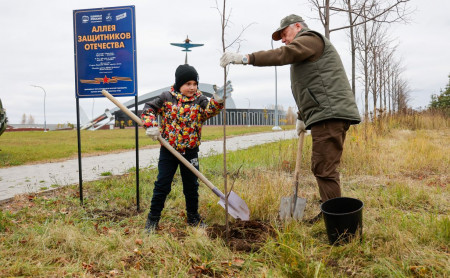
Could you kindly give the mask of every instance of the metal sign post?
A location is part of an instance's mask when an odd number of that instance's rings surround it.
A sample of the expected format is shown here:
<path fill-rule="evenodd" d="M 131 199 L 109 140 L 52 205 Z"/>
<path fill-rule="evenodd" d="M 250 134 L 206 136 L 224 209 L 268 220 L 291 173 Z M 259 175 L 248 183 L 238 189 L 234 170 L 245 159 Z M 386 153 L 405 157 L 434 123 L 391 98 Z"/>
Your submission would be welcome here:
<path fill-rule="evenodd" d="M 120 7 L 114 7 L 78 10 L 73 10 L 74 34 L 75 83 L 76 94 L 79 173 L 80 201 L 83 205 L 81 154 L 79 110 L 79 98 L 90 98 L 103 97 L 101 90 L 106 90 L 115 97 L 135 97 L 135 105 L 137 114 L 137 79 L 135 8 L 134 6 L 124 6 Z M 138 127 L 136 124 L 136 180 L 137 208 L 139 211 L 139 166 L 138 143 Z"/>

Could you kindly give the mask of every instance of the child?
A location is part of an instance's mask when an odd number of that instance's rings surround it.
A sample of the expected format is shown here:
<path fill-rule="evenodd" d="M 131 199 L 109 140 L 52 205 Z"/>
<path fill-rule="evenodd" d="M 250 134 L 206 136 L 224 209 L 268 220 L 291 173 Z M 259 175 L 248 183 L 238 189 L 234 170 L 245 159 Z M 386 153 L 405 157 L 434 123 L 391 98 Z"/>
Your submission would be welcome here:
<path fill-rule="evenodd" d="M 154 100 L 146 103 L 141 117 L 146 129 L 146 134 L 156 140 L 161 131 L 161 136 L 175 149 L 181 154 L 195 167 L 199 170 L 198 153 L 201 137 L 202 124 L 208 119 L 218 114 L 223 107 L 224 100 L 216 94 L 209 101 L 198 89 L 198 74 L 194 67 L 184 64 L 177 68 L 175 74 L 175 83 L 170 91 L 164 92 Z M 187 223 L 192 226 L 205 226 L 198 212 L 198 178 L 173 155 L 165 147 L 161 146 L 158 167 L 158 174 L 153 193 L 150 210 L 145 228 L 149 232 L 157 229 L 166 197 L 170 193 L 172 180 L 179 164 L 183 185 L 183 191 L 185 198 L 187 214 Z M 161 115 L 161 127 L 158 128 L 157 114 Z"/>

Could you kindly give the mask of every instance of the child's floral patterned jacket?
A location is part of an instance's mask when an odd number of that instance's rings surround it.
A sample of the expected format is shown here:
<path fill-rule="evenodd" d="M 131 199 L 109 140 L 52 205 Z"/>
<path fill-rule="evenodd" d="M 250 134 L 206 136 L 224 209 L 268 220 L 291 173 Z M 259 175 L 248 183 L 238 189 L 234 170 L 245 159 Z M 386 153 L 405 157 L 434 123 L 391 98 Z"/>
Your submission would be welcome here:
<path fill-rule="evenodd" d="M 158 126 L 158 122 L 157 115 L 161 115 L 161 127 L 160 125 L 161 136 L 169 142 L 171 146 L 175 148 L 180 153 L 184 154 L 186 149 L 194 149 L 200 145 L 201 137 L 201 132 L 203 123 L 210 118 L 217 115 L 223 107 L 223 104 L 219 104 L 214 98 L 209 99 L 198 90 L 193 96 L 189 98 L 176 91 L 175 92 L 172 87 L 171 91 L 164 92 L 154 100 L 146 103 L 141 117 L 144 123 L 144 128 Z"/>

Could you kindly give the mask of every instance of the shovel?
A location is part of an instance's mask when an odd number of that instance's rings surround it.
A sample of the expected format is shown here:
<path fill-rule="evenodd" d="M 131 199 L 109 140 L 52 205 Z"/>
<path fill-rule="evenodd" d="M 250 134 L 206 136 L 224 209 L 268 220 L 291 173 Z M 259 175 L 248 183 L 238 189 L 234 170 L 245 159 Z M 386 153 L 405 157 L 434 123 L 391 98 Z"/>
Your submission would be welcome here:
<path fill-rule="evenodd" d="M 178 152 L 163 138 L 158 134 L 157 140 L 167 149 L 175 156 L 203 182 L 220 198 L 219 204 L 225 209 L 225 200 L 226 196 L 216 187 L 201 173 L 191 164 Z M 233 218 L 242 220 L 247 222 L 250 218 L 250 213 L 249 209 L 247 205 L 237 194 L 232 191 L 228 192 L 228 212 Z M 140 118 L 138 117 L 122 104 L 115 98 L 105 90 L 102 90 L 102 94 L 110 100 L 133 120 L 142 127 L 143 124 Z"/>
<path fill-rule="evenodd" d="M 304 211 L 306 204 L 306 199 L 298 197 L 298 183 L 302 153 L 305 132 L 301 132 L 299 138 L 297 154 L 296 159 L 295 174 L 294 187 L 293 185 L 294 192 L 293 196 L 282 197 L 280 205 L 279 214 L 280 219 L 284 220 L 288 220 L 292 218 L 296 220 L 301 220 L 303 216 Z"/>

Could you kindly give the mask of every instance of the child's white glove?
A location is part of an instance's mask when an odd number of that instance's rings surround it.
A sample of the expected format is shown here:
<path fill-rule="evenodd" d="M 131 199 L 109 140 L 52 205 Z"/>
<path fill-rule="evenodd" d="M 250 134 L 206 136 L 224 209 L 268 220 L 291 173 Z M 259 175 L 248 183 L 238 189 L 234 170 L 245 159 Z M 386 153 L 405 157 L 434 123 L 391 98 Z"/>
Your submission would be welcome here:
<path fill-rule="evenodd" d="M 222 104 L 224 102 L 223 95 L 223 89 L 221 90 L 218 89 L 216 85 L 213 85 L 213 89 L 215 93 L 214 92 L 213 97 L 218 103 Z"/>
<path fill-rule="evenodd" d="M 153 140 L 157 140 L 157 139 L 160 134 L 159 128 L 157 127 L 150 127 L 146 129 L 146 135 L 153 139 Z"/>

